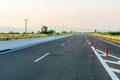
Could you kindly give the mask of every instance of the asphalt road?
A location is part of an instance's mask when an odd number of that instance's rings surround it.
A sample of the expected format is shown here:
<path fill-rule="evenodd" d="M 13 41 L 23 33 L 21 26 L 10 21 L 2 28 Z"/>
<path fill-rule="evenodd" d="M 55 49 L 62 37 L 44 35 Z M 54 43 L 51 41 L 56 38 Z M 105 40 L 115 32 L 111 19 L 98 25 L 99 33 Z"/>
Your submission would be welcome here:
<path fill-rule="evenodd" d="M 94 40 L 99 44 L 99 48 L 104 50 L 104 46 L 108 43 L 101 42 L 99 39 L 91 37 L 92 36 L 79 35 L 76 35 L 65 38 L 48 42 L 34 46 L 12 52 L 8 52 L 10 53 L 0 55 L 0 80 L 111 80 L 110 76 L 108 74 L 98 59 L 95 55 L 90 46 L 86 40 L 86 36 L 91 42 L 91 43 L 95 41 Z M 109 45 L 114 48 L 115 47 L 116 51 L 111 49 L 112 54 L 119 55 L 117 52 L 118 50 L 120 53 L 120 49 L 114 46 L 110 44 Z"/>

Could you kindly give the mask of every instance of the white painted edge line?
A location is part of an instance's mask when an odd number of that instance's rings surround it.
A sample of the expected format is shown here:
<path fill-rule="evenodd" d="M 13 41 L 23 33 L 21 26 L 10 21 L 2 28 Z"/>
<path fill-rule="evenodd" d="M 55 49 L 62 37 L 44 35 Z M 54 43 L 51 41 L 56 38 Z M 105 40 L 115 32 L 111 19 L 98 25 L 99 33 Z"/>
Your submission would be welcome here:
<path fill-rule="evenodd" d="M 96 38 L 103 41 L 111 44 L 115 46 L 120 47 L 120 46 L 116 44 L 105 40 L 95 37 Z"/>
<path fill-rule="evenodd" d="M 98 54 L 101 56 L 107 56 L 104 54 Z"/>
<path fill-rule="evenodd" d="M 120 70 L 118 69 L 111 68 L 112 70 L 113 71 L 119 73 L 120 73 Z"/>
<path fill-rule="evenodd" d="M 64 43 L 63 43 L 59 46 L 64 46 L 66 44 Z"/>
<path fill-rule="evenodd" d="M 120 65 L 120 63 L 118 62 L 106 60 L 103 61 L 114 64 Z"/>
<path fill-rule="evenodd" d="M 120 58 L 110 54 L 108 55 L 110 56 L 119 60 L 120 60 Z M 106 53 L 97 49 L 97 51 L 101 53 L 106 54 Z"/>
<path fill-rule="evenodd" d="M 120 60 L 117 62 L 120 63 Z"/>
<path fill-rule="evenodd" d="M 107 54 L 106 53 L 100 50 L 97 49 L 95 50 L 103 54 Z"/>
<path fill-rule="evenodd" d="M 46 54 L 42 56 L 35 60 L 34 61 L 34 62 L 38 62 L 39 61 L 50 54 L 51 53 L 46 53 Z"/>
<path fill-rule="evenodd" d="M 106 62 L 104 61 L 96 50 L 94 50 L 94 49 L 91 45 L 91 48 L 101 63 L 111 78 L 113 80 L 119 80 L 119 79 L 112 70 L 107 64 L 108 63 L 104 63 Z"/>
<path fill-rule="evenodd" d="M 109 56 L 111 56 L 112 57 L 120 60 L 120 58 L 109 54 Z"/>

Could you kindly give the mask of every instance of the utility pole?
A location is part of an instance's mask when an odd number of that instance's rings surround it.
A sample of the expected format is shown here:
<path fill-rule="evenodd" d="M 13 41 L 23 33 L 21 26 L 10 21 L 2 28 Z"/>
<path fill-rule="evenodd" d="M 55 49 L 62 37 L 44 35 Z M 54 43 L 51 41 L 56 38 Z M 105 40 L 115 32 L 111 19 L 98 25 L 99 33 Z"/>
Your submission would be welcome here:
<path fill-rule="evenodd" d="M 27 33 L 27 23 L 28 19 L 24 19 L 25 21 L 25 33 Z"/>

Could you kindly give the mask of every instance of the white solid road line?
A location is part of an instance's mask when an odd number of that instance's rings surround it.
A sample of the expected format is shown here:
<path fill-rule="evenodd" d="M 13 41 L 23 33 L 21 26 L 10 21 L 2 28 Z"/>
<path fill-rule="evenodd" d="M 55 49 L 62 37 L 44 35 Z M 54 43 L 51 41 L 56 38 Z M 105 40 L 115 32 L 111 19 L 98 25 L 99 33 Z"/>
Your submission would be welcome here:
<path fill-rule="evenodd" d="M 107 56 L 104 54 L 98 54 L 101 56 Z"/>
<path fill-rule="evenodd" d="M 94 47 L 91 46 L 91 48 L 101 63 L 111 78 L 113 80 L 120 80 L 115 74 L 112 70 L 102 58 L 99 54 L 94 48 Z"/>
<path fill-rule="evenodd" d="M 120 70 L 118 69 L 111 68 L 112 70 L 113 71 L 119 73 L 120 73 Z"/>
<path fill-rule="evenodd" d="M 110 56 L 119 60 L 120 60 L 120 58 L 116 56 L 109 54 L 109 56 Z M 97 49 L 97 51 L 104 54 L 105 56 L 106 53 Z"/>
<path fill-rule="evenodd" d="M 110 55 L 108 56 L 110 56 L 119 60 L 120 60 L 120 58 L 113 55 L 108 54 Z"/>
<path fill-rule="evenodd" d="M 63 43 L 59 46 L 64 46 L 66 44 L 64 43 Z"/>
<path fill-rule="evenodd" d="M 104 60 L 105 62 L 115 64 L 120 65 L 120 63 L 118 62 L 106 60 Z"/>
<path fill-rule="evenodd" d="M 106 53 L 100 50 L 97 49 L 95 50 L 103 54 L 107 54 Z"/>
<path fill-rule="evenodd" d="M 108 43 L 118 47 L 120 47 L 120 45 L 118 45 L 114 43 L 112 43 L 108 41 L 98 38 L 96 39 L 98 39 Z M 95 38 L 96 38 L 96 37 L 95 36 Z"/>
<path fill-rule="evenodd" d="M 46 54 L 40 57 L 33 62 L 38 62 L 39 61 L 51 53 L 46 53 Z"/>
<path fill-rule="evenodd" d="M 120 63 L 120 60 L 117 62 Z"/>

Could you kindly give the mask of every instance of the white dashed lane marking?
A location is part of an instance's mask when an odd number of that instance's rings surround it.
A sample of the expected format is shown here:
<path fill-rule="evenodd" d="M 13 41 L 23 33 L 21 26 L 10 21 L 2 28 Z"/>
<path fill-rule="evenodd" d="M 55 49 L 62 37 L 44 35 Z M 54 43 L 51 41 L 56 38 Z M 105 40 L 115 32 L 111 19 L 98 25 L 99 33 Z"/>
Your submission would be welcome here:
<path fill-rule="evenodd" d="M 66 44 L 64 43 L 63 43 L 59 46 L 64 46 Z"/>
<path fill-rule="evenodd" d="M 46 53 L 46 54 L 42 56 L 35 60 L 33 61 L 36 62 L 37 62 L 41 60 L 50 54 L 51 53 Z"/>

